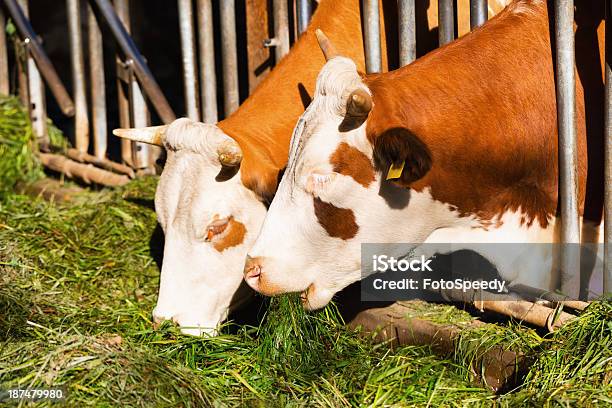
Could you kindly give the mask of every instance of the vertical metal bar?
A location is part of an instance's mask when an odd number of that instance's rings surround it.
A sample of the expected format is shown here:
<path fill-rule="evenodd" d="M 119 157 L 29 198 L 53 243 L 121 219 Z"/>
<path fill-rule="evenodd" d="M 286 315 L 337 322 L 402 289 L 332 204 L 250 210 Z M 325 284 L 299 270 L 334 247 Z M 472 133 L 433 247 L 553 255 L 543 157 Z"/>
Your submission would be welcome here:
<path fill-rule="evenodd" d="M 29 51 L 28 56 L 33 57 L 36 62 L 37 70 L 40 70 L 50 89 L 65 115 L 70 116 L 74 115 L 74 106 L 71 99 L 58 76 L 54 68 L 37 39 L 38 38 L 24 12 L 27 7 L 27 0 L 20 0 L 22 7 L 14 0 L 4 0 L 7 9 L 25 44 L 26 42 Z M 20 87 L 20 96 L 23 89 Z M 21 79 L 25 78 L 22 75 Z"/>
<path fill-rule="evenodd" d="M 399 42 L 400 64 L 402 66 L 406 65 L 412 62 L 416 59 L 416 43 L 415 0 L 398 0 L 399 28 Z"/>
<path fill-rule="evenodd" d="M 37 139 L 39 146 L 46 150 L 49 144 L 47 124 L 46 101 L 44 90 L 44 86 L 39 71 L 33 58 L 29 52 L 31 43 L 39 40 L 35 36 L 28 38 L 24 41 L 26 54 L 27 76 L 27 86 L 28 90 L 27 95 L 28 102 L 27 104 L 30 116 L 31 123 L 33 131 Z M 20 0 L 20 6 L 26 19 L 29 15 L 28 0 Z"/>
<path fill-rule="evenodd" d="M 197 65 L 195 51 L 195 40 L 193 24 L 193 13 L 191 0 L 178 0 L 179 21 L 183 70 L 183 76 L 185 99 L 186 111 L 189 118 L 195 121 L 199 121 L 198 81 L 197 72 Z"/>
<path fill-rule="evenodd" d="M 106 157 L 107 147 L 107 127 L 105 81 L 103 50 L 101 32 L 91 6 L 88 2 L 87 8 L 88 18 L 88 37 L 89 57 L 91 88 L 92 122 L 94 142 L 94 152 L 95 156 L 101 159 Z"/>
<path fill-rule="evenodd" d="M 124 70 L 122 66 L 123 63 L 119 55 L 116 55 L 117 73 L 118 105 L 120 127 L 125 128 L 129 128 L 131 125 L 130 114 L 129 97 L 121 77 Z M 129 33 L 130 29 L 129 12 L 129 6 L 126 0 L 114 0 L 114 6 L 118 17 Z M 132 143 L 130 140 L 121 138 L 121 156 L 124 163 L 132 167 L 135 167 L 132 159 Z"/>
<path fill-rule="evenodd" d="M 302 34 L 306 30 L 311 18 L 312 10 L 312 6 L 310 0 L 296 0 L 297 16 L 297 20 L 298 34 Z"/>
<path fill-rule="evenodd" d="M 604 205 L 604 263 L 603 282 L 604 294 L 610 295 L 612 292 L 612 43 L 612 30 L 608 31 L 609 24 L 612 24 L 612 0 L 606 0 L 606 7 L 605 58 L 605 132 L 605 156 L 604 179 L 604 186 L 605 190 Z"/>
<path fill-rule="evenodd" d="M 454 40 L 454 4 L 453 0 L 438 0 L 438 14 L 439 46 L 442 46 Z"/>
<path fill-rule="evenodd" d="M 236 40 L 235 17 L 235 0 L 225 0 L 220 3 L 221 30 L 222 58 L 223 78 L 224 100 L 224 113 L 226 117 L 236 110 L 239 105 L 239 88 L 237 66 L 237 51 Z"/>
<path fill-rule="evenodd" d="M 470 0 L 470 26 L 471 30 L 473 30 L 486 22 L 488 14 L 488 0 Z"/>
<path fill-rule="evenodd" d="M 199 42 L 200 70 L 201 92 L 202 116 L 204 122 L 210 123 L 214 123 L 218 121 L 216 86 L 217 82 L 215 68 L 214 37 L 212 11 L 212 5 L 211 0 L 198 0 L 197 7 Z"/>
<path fill-rule="evenodd" d="M 28 78 L 27 69 L 27 58 L 26 60 L 27 53 L 25 45 L 21 44 L 18 46 L 20 51 L 19 52 L 16 45 L 15 54 L 18 71 L 17 75 L 18 83 L 18 91 L 19 99 L 21 103 L 24 107 L 29 107 L 30 102 L 29 101 Z"/>
<path fill-rule="evenodd" d="M 275 39 L 275 58 L 276 64 L 288 53 L 290 48 L 289 39 L 288 10 L 286 0 L 273 0 L 273 11 Z"/>
<path fill-rule="evenodd" d="M 7 47 L 5 27 L 6 27 L 6 21 L 2 7 L 0 7 L 0 94 L 7 95 L 9 94 L 9 89 L 8 62 Z"/>
<path fill-rule="evenodd" d="M 123 96 L 128 107 L 127 127 L 145 127 L 149 125 L 147 107 L 138 83 L 132 73 L 134 67 L 133 60 L 129 59 L 126 63 L 126 70 L 131 73 L 127 77 L 128 87 L 128 91 L 127 98 L 123 90 Z M 125 162 L 131 163 L 132 167 L 140 169 L 148 167 L 150 163 L 150 149 L 148 145 L 143 143 L 130 142 L 130 149 L 126 148 L 122 153 L 122 157 L 129 151 L 131 154 L 130 160 Z M 129 4 L 129 0 L 116 0 L 115 4 L 117 15 L 127 36 L 131 30 Z M 126 55 L 127 59 L 130 56 Z M 167 120 L 162 117 L 162 120 Z"/>
<path fill-rule="evenodd" d="M 115 12 L 109 0 L 91 0 L 97 7 L 101 15 L 107 23 L 118 45 L 126 56 L 132 61 L 133 70 L 147 95 L 160 117 L 165 123 L 169 123 L 176 119 L 176 117 L 168 102 L 135 44 L 133 40 Z"/>
<path fill-rule="evenodd" d="M 88 119 L 85 80 L 84 58 L 83 54 L 81 24 L 81 9 L 79 0 L 67 0 L 67 9 L 72 71 L 73 92 L 73 96 L 75 103 L 75 145 L 76 149 L 82 152 L 87 152 L 89 145 L 89 123 Z"/>
<path fill-rule="evenodd" d="M 579 288 L 579 252 L 575 248 L 580 241 L 577 191 L 578 187 L 577 176 L 577 144 L 575 114 L 575 81 L 574 68 L 575 56 L 573 24 L 574 20 L 574 0 L 555 0 L 555 29 L 557 84 L 557 109 L 559 144 L 559 190 L 561 225 L 561 238 L 563 247 L 561 254 L 561 291 L 569 296 L 578 296 Z"/>
<path fill-rule="evenodd" d="M 132 107 L 131 111 L 132 115 L 132 121 L 133 127 L 138 128 L 146 127 L 150 125 L 149 114 L 144 96 L 136 79 L 132 74 L 130 77 L 130 98 Z M 149 167 L 152 163 L 150 145 L 142 143 L 135 143 L 132 148 L 134 164 L 136 168 L 143 169 Z M 129 60 L 131 65 L 133 60 Z M 130 68 L 130 72 L 132 72 L 132 68 Z"/>
<path fill-rule="evenodd" d="M 381 72 L 382 68 L 380 37 L 380 28 L 379 5 L 378 0 L 363 0 L 363 6 L 365 23 L 364 26 L 365 42 L 366 64 L 366 69 L 367 73 L 376 73 Z"/>

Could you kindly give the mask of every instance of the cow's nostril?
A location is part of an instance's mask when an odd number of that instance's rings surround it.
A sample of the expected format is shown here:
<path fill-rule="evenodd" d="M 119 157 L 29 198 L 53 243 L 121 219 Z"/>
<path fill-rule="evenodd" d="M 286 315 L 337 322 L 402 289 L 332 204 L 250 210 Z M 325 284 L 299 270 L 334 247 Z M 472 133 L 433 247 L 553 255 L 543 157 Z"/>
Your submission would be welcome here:
<path fill-rule="evenodd" d="M 171 314 L 157 313 L 155 310 L 152 315 L 153 325 L 154 330 L 156 330 L 161 326 L 163 322 L 167 321 L 171 321 L 176 324 L 175 316 L 169 315 Z"/>
<path fill-rule="evenodd" d="M 255 279 L 261 275 L 261 270 L 260 259 L 257 257 L 251 257 L 247 255 L 246 261 L 244 269 L 244 273 L 245 279 Z"/>
<path fill-rule="evenodd" d="M 246 275 L 247 278 L 255 278 L 260 276 L 261 272 L 261 267 L 258 265 L 253 265 L 247 270 Z"/>
<path fill-rule="evenodd" d="M 247 257 L 244 269 L 244 278 L 248 285 L 257 290 L 261 274 L 262 274 L 261 258 L 257 257 L 253 257 L 247 256 Z"/>

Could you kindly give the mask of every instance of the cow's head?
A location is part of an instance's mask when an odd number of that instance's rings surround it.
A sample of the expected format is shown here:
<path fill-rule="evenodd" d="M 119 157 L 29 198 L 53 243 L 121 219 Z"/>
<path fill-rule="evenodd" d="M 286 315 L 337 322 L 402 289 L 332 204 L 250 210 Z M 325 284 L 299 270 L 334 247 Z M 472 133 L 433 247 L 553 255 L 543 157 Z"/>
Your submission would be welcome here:
<path fill-rule="evenodd" d="M 408 130 L 400 127 L 391 127 L 374 135 L 367 133 L 369 119 L 377 108 L 372 95 L 352 60 L 338 55 L 324 35 L 318 31 L 319 41 L 328 61 L 318 76 L 314 99 L 297 123 L 292 138 L 288 165 L 256 242 L 250 250 L 245 267 L 245 280 L 256 290 L 267 295 L 304 291 L 305 307 L 314 309 L 325 306 L 337 291 L 360 279 L 360 244 L 364 242 L 422 242 L 432 231 L 430 222 L 436 207 L 426 193 L 420 193 L 405 187 L 426 175 L 431 165 L 431 157 L 425 144 Z M 404 170 L 395 182 L 386 180 L 391 163 Z"/>
<path fill-rule="evenodd" d="M 183 118 L 169 125 L 139 129 L 119 129 L 114 132 L 118 136 L 165 147 L 167 151 L 167 160 L 156 191 L 155 206 L 158 220 L 165 233 L 165 245 L 158 300 L 153 313 L 154 321 L 171 320 L 179 324 L 183 332 L 189 334 L 214 333 L 218 324 L 226 318 L 232 299 L 241 283 L 244 257 L 263 221 L 266 209 L 256 195 L 242 184 L 240 174 L 241 149 L 235 141 L 224 133 L 216 125 L 199 123 Z"/>

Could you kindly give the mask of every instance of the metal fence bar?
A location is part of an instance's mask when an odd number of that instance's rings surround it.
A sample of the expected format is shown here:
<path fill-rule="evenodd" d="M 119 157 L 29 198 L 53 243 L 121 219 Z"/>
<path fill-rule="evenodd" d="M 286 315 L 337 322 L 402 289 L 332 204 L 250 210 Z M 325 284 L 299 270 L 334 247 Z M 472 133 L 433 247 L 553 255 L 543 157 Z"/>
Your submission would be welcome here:
<path fill-rule="evenodd" d="M 169 123 L 177 118 L 174 113 L 147 65 L 136 46 L 134 42 L 119 19 L 112 6 L 109 0 L 92 0 L 96 5 L 101 14 L 107 22 L 118 44 L 126 56 L 133 61 L 133 69 L 140 83 L 163 122 Z"/>
<path fill-rule="evenodd" d="M 473 30 L 486 22 L 488 15 L 488 0 L 470 0 L 470 26 L 471 30 Z"/>
<path fill-rule="evenodd" d="M 125 71 L 125 68 L 119 55 L 116 55 L 117 78 L 118 100 L 119 121 L 120 127 L 125 128 L 131 127 L 130 113 L 129 98 L 122 76 Z M 114 5 L 118 17 L 129 33 L 130 26 L 129 15 L 129 6 L 126 0 L 115 0 Z M 133 143 L 130 140 L 121 138 L 121 157 L 123 162 L 129 166 L 134 167 L 132 156 L 132 147 Z"/>
<path fill-rule="evenodd" d="M 612 43 L 612 30 L 608 30 L 609 24 L 612 24 L 612 0 L 606 0 L 606 5 L 605 60 L 605 151 L 604 184 L 605 189 L 604 208 L 604 265 L 603 280 L 604 294 L 612 294 Z"/>
<path fill-rule="evenodd" d="M 296 8 L 297 20 L 298 34 L 302 34 L 306 30 L 311 18 L 312 10 L 312 6 L 310 0 L 296 0 Z"/>
<path fill-rule="evenodd" d="M 438 0 L 438 14 L 439 46 L 442 46 L 454 40 L 454 4 L 453 0 Z"/>
<path fill-rule="evenodd" d="M 46 105 L 46 100 L 44 84 L 41 78 L 40 73 L 37 68 L 34 60 L 28 55 L 27 61 L 28 69 L 29 99 L 29 107 L 30 115 L 33 131 L 37 138 L 39 146 L 39 148 L 46 149 L 49 144 Z"/>
<path fill-rule="evenodd" d="M 28 43 L 29 50 L 37 65 L 37 66 L 64 114 L 71 117 L 74 113 L 74 105 L 69 95 L 60 80 L 53 66 L 39 43 L 32 27 L 22 10 L 15 0 L 4 0 L 7 9 L 13 21 L 24 41 Z"/>
<path fill-rule="evenodd" d="M 221 31 L 223 81 L 224 97 L 224 113 L 226 117 L 236 110 L 239 105 L 239 88 L 237 66 L 237 51 L 235 21 L 235 0 L 225 0 L 220 3 Z"/>
<path fill-rule="evenodd" d="M 403 66 L 413 62 L 416 58 L 416 32 L 415 9 L 415 0 L 398 0 L 399 30 L 399 51 L 400 65 Z"/>
<path fill-rule="evenodd" d="M 107 149 L 107 126 L 105 80 L 103 49 L 101 33 L 94 13 L 90 4 L 87 5 L 88 21 L 88 37 L 89 61 L 91 88 L 92 122 L 94 145 L 94 154 L 98 159 L 102 159 L 106 157 Z"/>
<path fill-rule="evenodd" d="M 200 70 L 202 109 L 203 122 L 213 123 L 218 120 L 217 106 L 215 60 L 214 47 L 214 38 L 211 0 L 198 0 L 197 7 L 198 24 L 200 60 Z"/>
<path fill-rule="evenodd" d="M 577 144 L 575 114 L 575 84 L 574 67 L 575 55 L 573 26 L 574 18 L 574 0 L 555 0 L 555 27 L 557 86 L 557 107 L 559 146 L 559 191 L 561 226 L 561 238 L 563 246 L 561 256 L 561 291 L 568 296 L 578 296 L 579 287 L 580 269 L 578 251 L 574 251 L 572 244 L 578 244 L 580 240 L 577 191 L 578 186 L 577 175 Z"/>
<path fill-rule="evenodd" d="M 10 88 L 8 72 L 8 60 L 7 47 L 5 27 L 6 27 L 6 21 L 2 7 L 0 7 L 0 94 L 7 95 L 9 94 Z"/>
<path fill-rule="evenodd" d="M 179 24 L 180 30 L 184 88 L 186 111 L 189 118 L 195 121 L 199 121 L 200 116 L 199 112 L 198 89 L 197 65 L 195 51 L 195 40 L 193 22 L 193 13 L 191 0 L 178 0 Z"/>
<path fill-rule="evenodd" d="M 121 65 L 120 74 L 127 90 L 120 83 L 120 103 L 125 104 L 121 107 L 126 110 L 122 115 L 126 123 L 126 127 L 145 127 L 149 125 L 149 114 L 145 100 L 134 73 L 134 60 L 130 56 L 126 54 L 127 61 Z M 128 140 L 129 147 L 125 146 L 125 151 L 122 150 L 122 157 L 130 155 L 128 163 L 133 167 L 139 169 L 150 167 L 152 159 L 151 150 L 151 146 L 143 143 L 129 142 Z M 115 3 L 117 18 L 128 36 L 131 30 L 129 4 L 129 0 L 116 0 Z"/>
<path fill-rule="evenodd" d="M 75 147 L 82 152 L 87 152 L 89 145 L 89 124 L 87 103 L 85 81 L 85 74 L 84 59 L 82 43 L 81 16 L 80 0 L 67 0 L 67 7 L 68 23 L 70 42 L 70 51 L 72 70 L 73 94 L 76 109 L 75 114 Z"/>
<path fill-rule="evenodd" d="M 275 36 L 274 40 L 275 50 L 275 60 L 277 64 L 290 50 L 289 35 L 288 9 L 286 0 L 273 0 L 273 8 L 274 28 Z"/>
<path fill-rule="evenodd" d="M 366 73 L 377 73 L 382 71 L 382 64 L 380 38 L 380 28 L 379 5 L 378 0 L 363 0 L 365 45 L 366 63 Z"/>
<path fill-rule="evenodd" d="M 201 91 L 202 117 L 204 122 L 211 123 L 215 123 L 218 119 L 216 86 L 217 82 L 215 68 L 214 37 L 213 27 L 212 6 L 211 0 L 198 0 L 197 5 L 197 15 L 198 21 L 200 69 Z"/>
<path fill-rule="evenodd" d="M 17 68 L 18 91 L 19 99 L 23 106 L 29 106 L 30 100 L 29 96 L 28 83 L 29 83 L 27 69 L 28 65 L 27 60 L 27 48 L 24 42 L 20 42 L 16 41 L 14 45 L 15 45 L 15 56 Z"/>
<path fill-rule="evenodd" d="M 138 82 L 134 76 L 134 63 L 131 59 L 128 63 L 128 69 L 130 73 L 129 78 L 129 97 L 131 104 L 132 123 L 133 127 L 138 128 L 150 126 L 149 113 L 145 99 Z M 134 168 L 143 169 L 150 167 L 153 163 L 150 145 L 142 143 L 134 143 L 132 147 L 132 153 Z"/>
<path fill-rule="evenodd" d="M 23 79 L 27 85 L 27 91 L 24 95 L 23 101 L 28 101 L 24 104 L 28 107 L 33 132 L 37 139 L 40 148 L 45 149 L 49 146 L 47 123 L 46 102 L 44 85 L 41 79 L 40 73 L 37 68 L 35 62 L 29 52 L 30 39 L 24 40 L 25 62 L 27 74 Z M 29 8 L 27 0 L 19 0 L 19 4 L 26 18 L 29 18 Z M 31 41 L 39 41 L 36 37 Z"/>

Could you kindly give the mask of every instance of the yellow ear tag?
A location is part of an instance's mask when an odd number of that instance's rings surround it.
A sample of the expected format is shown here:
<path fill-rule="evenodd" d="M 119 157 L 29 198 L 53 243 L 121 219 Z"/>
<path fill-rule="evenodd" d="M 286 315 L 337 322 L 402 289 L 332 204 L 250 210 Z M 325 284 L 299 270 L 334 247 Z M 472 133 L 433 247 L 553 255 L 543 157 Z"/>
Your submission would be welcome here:
<path fill-rule="evenodd" d="M 387 180 L 400 178 L 403 171 L 405 165 L 405 161 L 404 161 L 398 166 L 396 166 L 392 163 L 389 169 L 386 179 Z"/>

